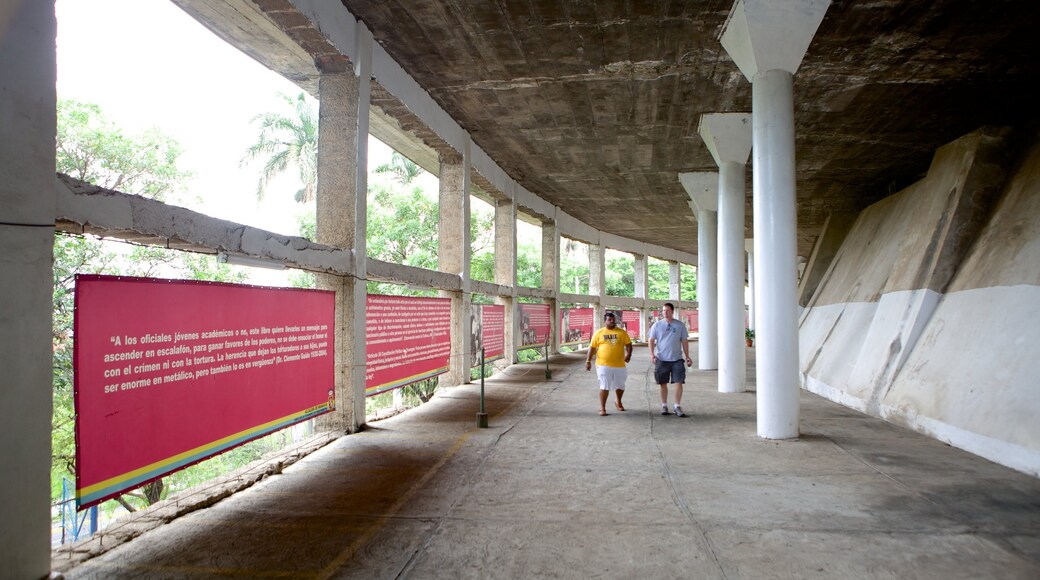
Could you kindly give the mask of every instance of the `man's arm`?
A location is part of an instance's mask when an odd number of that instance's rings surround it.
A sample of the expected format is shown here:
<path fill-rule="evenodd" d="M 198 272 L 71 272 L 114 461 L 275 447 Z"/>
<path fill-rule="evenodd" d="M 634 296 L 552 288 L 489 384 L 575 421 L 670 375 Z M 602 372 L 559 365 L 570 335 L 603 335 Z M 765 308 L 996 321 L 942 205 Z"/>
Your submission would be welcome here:
<path fill-rule="evenodd" d="M 633 346 L 632 346 L 631 342 L 625 345 L 625 354 L 624 361 L 626 364 L 630 361 L 633 350 Z"/>
<path fill-rule="evenodd" d="M 689 343 L 688 339 L 682 339 L 681 341 L 682 349 L 684 353 L 687 366 L 692 366 L 692 360 L 689 354 Z"/>
<path fill-rule="evenodd" d="M 654 356 L 655 350 L 656 338 L 651 335 L 649 338 L 648 344 L 651 355 L 651 364 L 655 363 L 655 354 Z"/>
<path fill-rule="evenodd" d="M 591 368 L 593 358 L 596 352 L 597 348 L 590 346 L 588 350 L 589 351 L 587 356 L 586 365 L 586 369 L 588 372 Z"/>

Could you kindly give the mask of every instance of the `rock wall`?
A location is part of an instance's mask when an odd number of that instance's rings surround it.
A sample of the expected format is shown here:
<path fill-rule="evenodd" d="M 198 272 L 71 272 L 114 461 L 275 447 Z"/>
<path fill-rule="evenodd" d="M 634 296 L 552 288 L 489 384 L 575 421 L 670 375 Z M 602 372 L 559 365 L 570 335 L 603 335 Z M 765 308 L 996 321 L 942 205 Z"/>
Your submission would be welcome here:
<path fill-rule="evenodd" d="M 938 150 L 924 180 L 861 211 L 800 319 L 800 367 L 804 387 L 827 398 L 918 431 L 1013 468 L 1040 476 L 1040 351 L 1040 142 L 1034 137 L 1024 144 L 1009 130 L 981 129 Z"/>

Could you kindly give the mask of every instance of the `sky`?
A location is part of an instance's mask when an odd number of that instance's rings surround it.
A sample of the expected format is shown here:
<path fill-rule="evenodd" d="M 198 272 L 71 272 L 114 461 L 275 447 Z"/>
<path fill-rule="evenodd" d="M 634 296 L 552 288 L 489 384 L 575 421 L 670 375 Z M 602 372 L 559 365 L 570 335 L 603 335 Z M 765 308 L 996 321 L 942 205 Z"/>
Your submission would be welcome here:
<path fill-rule="evenodd" d="M 299 182 L 291 175 L 274 182 L 261 207 L 254 198 L 259 164 L 239 168 L 244 151 L 257 139 L 258 131 L 251 119 L 267 111 L 290 111 L 278 93 L 296 97 L 301 89 L 223 41 L 168 0 L 57 0 L 57 89 L 59 96 L 99 104 L 107 117 L 132 135 L 153 125 L 174 138 L 185 148 L 180 165 L 196 174 L 189 186 L 190 197 L 203 197 L 204 204 L 197 208 L 210 215 L 291 235 L 299 233 L 295 217 L 303 207 L 291 200 Z M 372 138 L 369 158 L 373 166 L 388 161 L 391 150 Z"/>
<path fill-rule="evenodd" d="M 257 202 L 255 193 L 260 163 L 239 167 L 244 152 L 258 137 L 258 127 L 251 122 L 258 114 L 274 111 L 291 112 L 279 93 L 295 97 L 302 89 L 223 41 L 168 0 L 57 0 L 57 95 L 99 105 L 107 118 L 131 135 L 153 126 L 177 140 L 184 149 L 179 166 L 195 174 L 187 186 L 187 195 L 171 202 L 206 214 L 287 235 L 298 235 L 298 218 L 308 209 L 291 199 L 300 186 L 297 178 L 288 174 L 273 181 L 262 203 Z M 369 171 L 390 159 L 392 150 L 377 139 L 369 137 Z M 437 196 L 437 177 L 425 173 L 417 182 L 429 195 Z M 521 222 L 517 235 L 540 244 L 540 231 Z M 474 201 L 472 211 L 491 211 L 490 207 Z"/>

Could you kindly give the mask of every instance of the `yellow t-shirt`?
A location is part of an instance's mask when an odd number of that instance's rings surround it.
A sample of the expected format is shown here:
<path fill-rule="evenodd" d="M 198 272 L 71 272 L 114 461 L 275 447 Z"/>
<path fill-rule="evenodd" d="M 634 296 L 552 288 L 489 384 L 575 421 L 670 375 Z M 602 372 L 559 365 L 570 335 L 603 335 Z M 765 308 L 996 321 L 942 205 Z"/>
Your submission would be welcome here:
<path fill-rule="evenodd" d="M 612 331 L 602 326 L 593 336 L 590 343 L 590 348 L 596 348 L 596 362 L 597 366 L 618 367 L 625 367 L 625 346 L 633 343 L 625 330 L 615 327 Z"/>

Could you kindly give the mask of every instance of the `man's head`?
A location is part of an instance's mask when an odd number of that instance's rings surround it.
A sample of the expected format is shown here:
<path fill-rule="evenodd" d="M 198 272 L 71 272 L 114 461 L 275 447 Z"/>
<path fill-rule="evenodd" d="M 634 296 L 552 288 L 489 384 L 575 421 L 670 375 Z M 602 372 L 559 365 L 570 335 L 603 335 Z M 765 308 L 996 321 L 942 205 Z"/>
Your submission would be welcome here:
<path fill-rule="evenodd" d="M 669 322 L 673 320 L 674 316 L 674 305 L 670 302 L 664 304 L 664 308 L 663 308 L 665 319 L 669 321 Z"/>
<path fill-rule="evenodd" d="M 604 323 L 607 329 L 612 329 L 616 327 L 616 319 L 615 314 L 611 312 L 604 313 Z"/>

